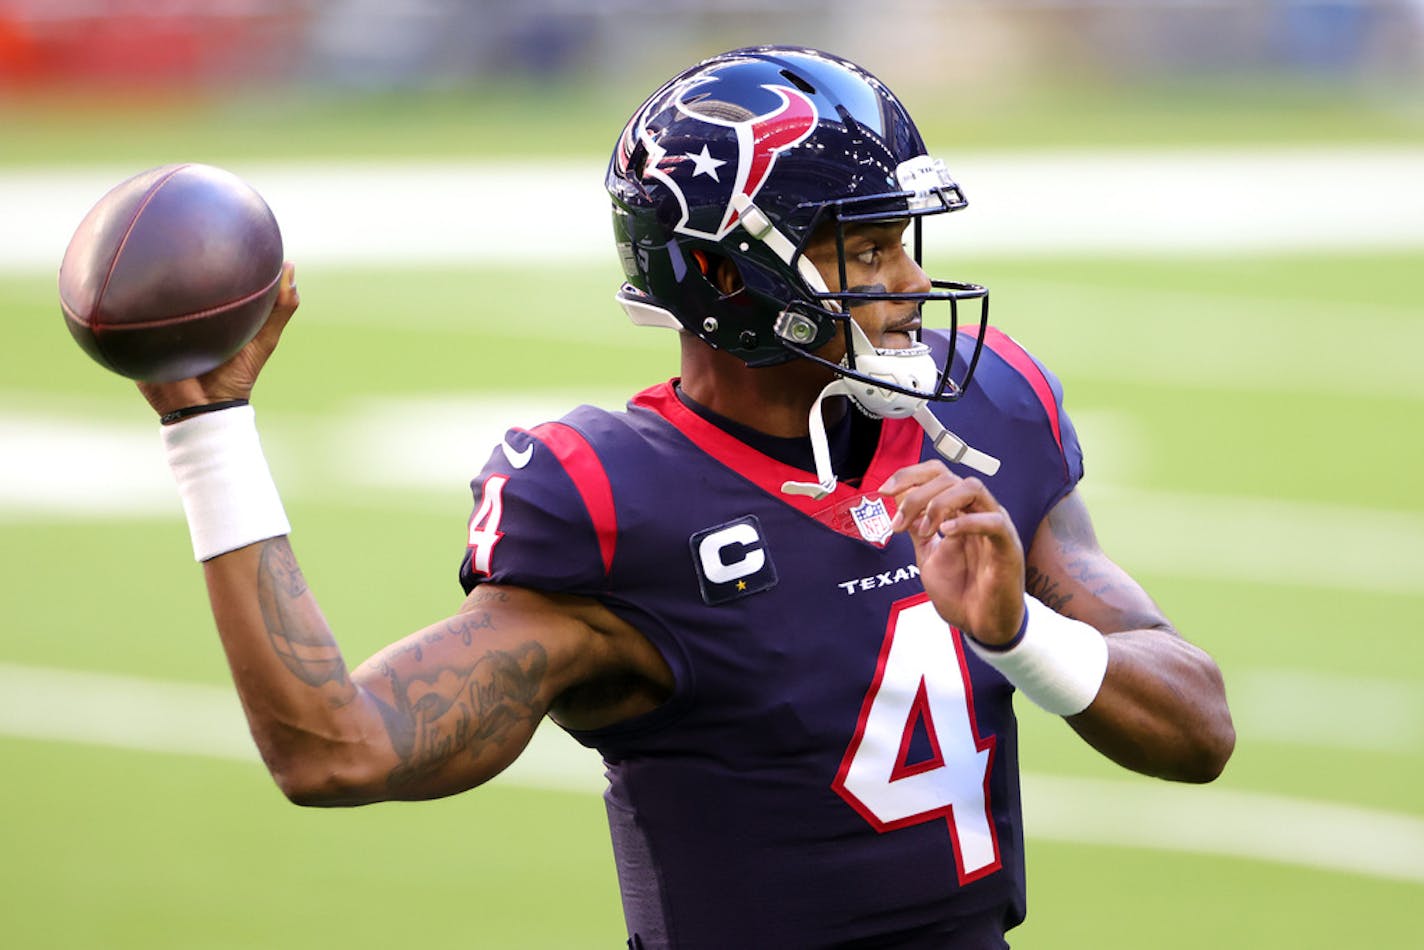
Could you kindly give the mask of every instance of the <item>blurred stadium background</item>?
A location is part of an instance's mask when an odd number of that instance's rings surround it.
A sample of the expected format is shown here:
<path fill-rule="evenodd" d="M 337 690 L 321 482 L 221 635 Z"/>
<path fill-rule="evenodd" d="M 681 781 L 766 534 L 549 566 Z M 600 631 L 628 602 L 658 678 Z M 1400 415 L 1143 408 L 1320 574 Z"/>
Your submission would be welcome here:
<path fill-rule="evenodd" d="M 129 384 L 92 366 L 63 331 L 53 279 L 67 237 L 90 204 L 121 177 L 171 160 L 217 163 L 250 179 L 272 203 L 300 269 L 304 306 L 258 392 L 265 436 L 308 575 L 353 662 L 454 607 L 469 478 L 506 424 L 529 424 L 583 400 L 611 405 L 675 369 L 674 341 L 627 325 L 610 300 L 617 278 L 601 192 L 602 165 L 628 113 L 647 91 L 690 60 L 735 46 L 768 41 L 815 44 L 863 62 L 901 94 L 972 200 L 936 234 L 936 268 L 992 287 L 995 319 L 1060 372 L 1088 451 L 1087 493 L 1104 543 L 1224 666 L 1241 736 L 1236 757 L 1216 786 L 1185 790 L 1125 774 L 1100 761 L 1050 717 L 1023 710 L 1031 911 L 1015 948 L 1415 947 L 1424 874 L 1424 452 L 1420 450 L 1424 346 L 1424 4 L 1416 0 L 885 0 L 878 4 L 799 0 L 423 0 L 0 0 L 0 604 L 0 918 L 10 947 L 361 947 L 422 942 L 533 948 L 620 947 L 622 929 L 594 759 L 543 731 L 531 758 L 486 788 L 441 803 L 310 813 L 287 806 L 257 763 L 226 674 L 151 419 Z"/>

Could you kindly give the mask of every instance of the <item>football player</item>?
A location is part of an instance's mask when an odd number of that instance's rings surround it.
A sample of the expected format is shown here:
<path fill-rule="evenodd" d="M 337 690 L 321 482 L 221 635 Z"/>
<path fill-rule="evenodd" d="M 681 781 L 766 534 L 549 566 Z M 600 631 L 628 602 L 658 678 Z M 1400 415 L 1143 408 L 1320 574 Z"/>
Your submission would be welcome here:
<path fill-rule="evenodd" d="M 1026 912 L 1014 693 L 1061 717 L 1100 753 L 1132 770 L 1177 781 L 1208 782 L 1222 771 L 1235 741 L 1220 674 L 1211 657 L 1182 638 L 1144 590 L 1101 551 L 1078 489 L 1083 458 L 1055 376 L 987 319 L 988 291 L 972 283 L 928 277 L 919 257 L 923 220 L 964 208 L 965 196 L 898 99 L 862 67 L 809 48 L 759 47 L 720 54 L 670 79 L 631 116 L 606 173 L 623 282 L 618 298 L 631 320 L 680 334 L 680 375 L 640 392 L 618 413 L 583 406 L 559 420 L 509 432 L 474 479 L 460 610 L 349 671 L 287 542 L 288 523 L 261 452 L 248 394 L 298 302 L 289 266 L 270 324 L 234 361 L 200 379 L 142 387 L 157 410 L 222 639 L 256 740 L 277 783 L 298 804 L 338 805 L 450 795 L 486 782 L 516 758 L 546 715 L 607 762 L 606 803 L 631 947 L 999 947 Z"/>

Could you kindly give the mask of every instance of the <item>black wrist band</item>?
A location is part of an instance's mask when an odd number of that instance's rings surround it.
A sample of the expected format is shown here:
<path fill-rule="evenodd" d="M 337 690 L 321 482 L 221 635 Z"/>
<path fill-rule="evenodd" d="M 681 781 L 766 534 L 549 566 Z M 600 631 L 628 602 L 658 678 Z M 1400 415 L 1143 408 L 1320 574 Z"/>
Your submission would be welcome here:
<path fill-rule="evenodd" d="M 1026 635 L 1029 619 L 1029 613 L 1026 607 L 1017 633 L 1006 643 L 993 645 L 985 643 L 970 635 L 971 639 L 982 649 L 997 654 L 1005 653 L 1019 645 Z"/>
<path fill-rule="evenodd" d="M 242 406 L 250 404 L 248 399 L 239 398 L 181 408 L 164 414 L 160 418 L 161 425 L 170 425 L 192 416 Z"/>

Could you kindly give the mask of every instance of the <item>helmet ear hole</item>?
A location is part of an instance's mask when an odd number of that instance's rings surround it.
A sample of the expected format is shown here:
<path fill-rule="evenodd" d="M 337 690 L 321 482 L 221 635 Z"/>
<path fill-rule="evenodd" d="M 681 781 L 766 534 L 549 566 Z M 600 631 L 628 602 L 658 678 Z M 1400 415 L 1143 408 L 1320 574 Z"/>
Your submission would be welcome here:
<path fill-rule="evenodd" d="M 648 157 L 648 151 L 646 145 L 641 141 L 637 141 L 628 157 L 627 167 L 629 177 L 635 181 L 639 181 L 643 178 Z"/>

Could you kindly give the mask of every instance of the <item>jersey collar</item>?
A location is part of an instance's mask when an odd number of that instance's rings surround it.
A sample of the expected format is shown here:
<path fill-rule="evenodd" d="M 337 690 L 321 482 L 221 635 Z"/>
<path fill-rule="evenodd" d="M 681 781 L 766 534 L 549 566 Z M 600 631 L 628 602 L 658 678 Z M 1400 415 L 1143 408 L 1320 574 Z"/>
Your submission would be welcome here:
<path fill-rule="evenodd" d="M 779 461 L 737 439 L 684 405 L 674 392 L 677 378 L 646 389 L 634 397 L 630 405 L 656 413 L 706 453 L 782 502 L 815 517 L 829 509 L 837 509 L 865 498 L 883 498 L 891 513 L 895 509 L 889 496 L 881 496 L 874 490 L 899 469 L 919 461 L 923 447 L 923 431 L 913 419 L 884 419 L 876 449 L 858 488 L 843 482 L 828 497 L 817 499 L 783 493 L 780 486 L 787 481 L 815 481 L 815 474 Z"/>

